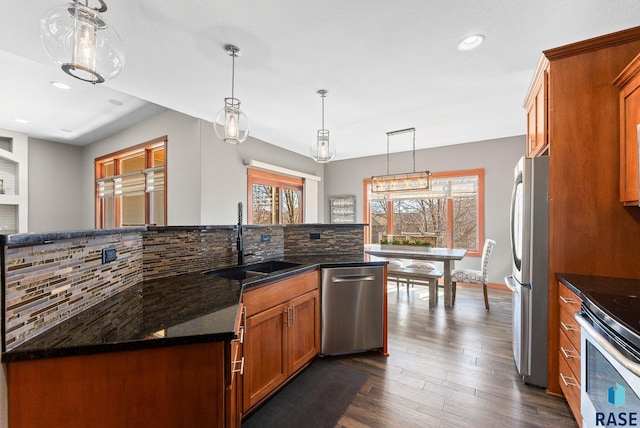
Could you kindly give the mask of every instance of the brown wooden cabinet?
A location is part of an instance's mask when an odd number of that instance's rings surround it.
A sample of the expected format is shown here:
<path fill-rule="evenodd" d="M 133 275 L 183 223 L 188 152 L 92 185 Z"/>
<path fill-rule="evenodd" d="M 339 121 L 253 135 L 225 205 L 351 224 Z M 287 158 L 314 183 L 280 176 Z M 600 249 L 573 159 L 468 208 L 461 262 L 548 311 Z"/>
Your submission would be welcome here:
<path fill-rule="evenodd" d="M 620 203 L 620 89 L 611 83 L 640 52 L 640 27 L 626 30 L 558 47 L 544 51 L 537 75 L 543 76 L 542 69 L 547 72 L 547 113 L 546 126 L 549 161 L 548 193 L 549 209 L 549 312 L 548 393 L 560 396 L 564 394 L 560 386 L 560 328 L 559 287 L 555 275 L 562 272 L 604 276 L 639 277 L 640 270 L 637 260 L 637 250 L 640 239 L 640 210 L 627 208 Z"/>
<path fill-rule="evenodd" d="M 236 324 L 237 340 L 190 344 L 133 350 L 10 362 L 6 364 L 7 376 L 8 418 L 11 428 L 46 426 L 73 428 L 87 427 L 102 428 L 142 426 L 169 427 L 183 426 L 240 427 L 242 358 L 242 316 Z"/>
<path fill-rule="evenodd" d="M 126 427 L 156 427 L 199 426 L 219 427 L 225 425 L 224 402 L 225 385 L 224 366 L 224 342 L 204 343 L 95 354 L 21 361 L 6 363 L 8 392 L 8 421 L 11 428 L 29 427 L 101 428 Z"/>
<path fill-rule="evenodd" d="M 640 140 L 640 56 L 639 54 L 620 74 L 613 83 L 620 88 L 620 201 L 626 206 L 640 206 L 639 167 L 639 153 L 638 148 Z"/>
<path fill-rule="evenodd" d="M 527 113 L 526 155 L 529 157 L 539 156 L 548 152 L 549 144 L 547 128 L 548 120 L 548 92 L 549 62 L 543 57 L 534 76 L 529 92 L 525 101 L 524 107 Z"/>
<path fill-rule="evenodd" d="M 580 390 L 581 380 L 580 361 L 581 357 L 580 352 L 581 347 L 580 340 L 580 330 L 579 326 L 575 320 L 573 314 L 581 309 L 581 299 L 562 283 L 558 283 L 558 293 L 559 297 L 558 301 L 560 318 L 559 329 L 559 379 L 560 387 L 566 398 L 576 420 L 580 425 L 582 420 L 580 408 Z"/>
<path fill-rule="evenodd" d="M 244 345 L 245 371 L 243 378 L 243 413 L 247 412 L 278 389 L 288 378 L 307 365 L 320 351 L 320 329 L 319 270 L 298 275 L 270 285 L 245 291 L 243 295 L 243 303 L 246 309 L 247 320 Z"/>

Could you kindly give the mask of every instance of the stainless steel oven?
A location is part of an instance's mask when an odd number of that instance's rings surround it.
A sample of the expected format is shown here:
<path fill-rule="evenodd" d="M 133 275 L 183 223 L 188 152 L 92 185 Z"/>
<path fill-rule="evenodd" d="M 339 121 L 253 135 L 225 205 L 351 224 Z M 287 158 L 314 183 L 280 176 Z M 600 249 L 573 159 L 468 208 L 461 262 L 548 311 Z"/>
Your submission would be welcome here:
<path fill-rule="evenodd" d="M 602 309 L 602 305 L 595 305 L 594 301 L 601 303 L 606 295 L 594 292 L 602 296 L 585 296 L 582 312 L 576 313 L 575 317 L 581 327 L 581 404 L 582 426 L 587 428 L 602 426 L 640 426 L 640 337 L 634 329 L 628 329 L 623 320 Z M 612 296 L 608 299 L 617 304 L 624 304 L 634 297 L 626 297 Z M 640 322 L 640 314 L 632 309 L 627 317 L 636 324 Z"/>

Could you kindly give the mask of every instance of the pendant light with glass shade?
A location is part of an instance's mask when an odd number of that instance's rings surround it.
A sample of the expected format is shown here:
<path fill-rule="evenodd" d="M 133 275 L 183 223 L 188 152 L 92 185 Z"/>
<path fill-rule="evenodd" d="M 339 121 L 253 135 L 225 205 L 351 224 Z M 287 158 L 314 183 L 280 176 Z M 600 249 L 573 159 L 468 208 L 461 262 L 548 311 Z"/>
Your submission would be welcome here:
<path fill-rule="evenodd" d="M 322 129 L 317 131 L 317 138 L 310 148 L 310 153 L 314 160 L 319 163 L 329 163 L 334 157 L 336 152 L 334 143 L 330 139 L 329 134 L 329 130 L 325 129 L 324 122 L 324 100 L 328 92 L 327 90 L 321 89 L 316 92 L 322 97 Z"/>
<path fill-rule="evenodd" d="M 41 41 L 45 50 L 52 60 L 61 66 L 64 72 L 78 79 L 95 84 L 104 82 L 115 77 L 121 72 L 125 62 L 125 56 L 122 42 L 116 31 L 108 25 L 100 13 L 107 11 L 107 6 L 103 0 L 99 0 L 100 7 L 89 7 L 89 0 L 84 0 L 84 5 L 77 0 L 73 2 L 53 7 L 44 14 L 40 21 Z"/>
<path fill-rule="evenodd" d="M 241 55 L 239 47 L 230 44 L 223 47 L 232 58 L 232 76 L 231 97 L 224 99 L 225 104 L 224 108 L 219 111 L 214 122 L 214 129 L 216 134 L 221 140 L 230 144 L 237 144 L 241 143 L 247 139 L 249 135 L 249 125 L 247 116 L 240 110 L 240 100 L 234 97 L 235 59 Z"/>

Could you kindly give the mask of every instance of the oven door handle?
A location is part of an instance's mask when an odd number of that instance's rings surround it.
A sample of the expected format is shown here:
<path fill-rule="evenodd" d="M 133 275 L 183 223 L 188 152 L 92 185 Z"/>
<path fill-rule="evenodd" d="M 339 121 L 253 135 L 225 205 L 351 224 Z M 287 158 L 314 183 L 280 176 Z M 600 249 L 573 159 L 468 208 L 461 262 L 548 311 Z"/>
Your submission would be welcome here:
<path fill-rule="evenodd" d="M 582 329 L 586 331 L 588 335 L 621 365 L 632 372 L 637 376 L 640 376 L 640 365 L 631 361 L 625 356 L 613 345 L 602 336 L 589 322 L 585 320 L 584 315 L 580 312 L 575 312 L 574 317 L 580 325 Z"/>

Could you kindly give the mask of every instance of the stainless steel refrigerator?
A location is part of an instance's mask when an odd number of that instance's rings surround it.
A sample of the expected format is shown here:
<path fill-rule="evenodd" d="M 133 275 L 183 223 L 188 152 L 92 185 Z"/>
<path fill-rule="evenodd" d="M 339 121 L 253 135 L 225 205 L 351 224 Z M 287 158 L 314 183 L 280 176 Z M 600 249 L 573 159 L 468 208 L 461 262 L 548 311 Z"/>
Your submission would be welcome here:
<path fill-rule="evenodd" d="M 549 167 L 548 156 L 532 158 L 521 157 L 514 170 L 514 182 L 511 205 L 510 226 L 512 265 L 512 274 L 505 278 L 506 285 L 513 291 L 513 352 L 516 366 L 525 383 L 541 387 L 547 387 L 548 359 L 548 178 Z"/>

